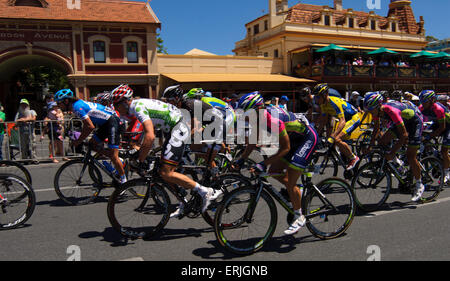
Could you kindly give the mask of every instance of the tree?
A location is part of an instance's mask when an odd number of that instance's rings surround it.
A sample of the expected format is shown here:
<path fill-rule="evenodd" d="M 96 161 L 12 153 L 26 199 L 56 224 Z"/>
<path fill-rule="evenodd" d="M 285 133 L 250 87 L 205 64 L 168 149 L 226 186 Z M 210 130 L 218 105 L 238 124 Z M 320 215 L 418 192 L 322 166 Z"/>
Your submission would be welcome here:
<path fill-rule="evenodd" d="M 157 33 L 157 52 L 160 53 L 164 54 L 168 54 L 167 48 L 164 47 L 164 41 L 161 37 L 160 33 Z"/>
<path fill-rule="evenodd" d="M 426 41 L 429 42 L 439 41 L 439 39 L 433 36 L 426 36 Z"/>

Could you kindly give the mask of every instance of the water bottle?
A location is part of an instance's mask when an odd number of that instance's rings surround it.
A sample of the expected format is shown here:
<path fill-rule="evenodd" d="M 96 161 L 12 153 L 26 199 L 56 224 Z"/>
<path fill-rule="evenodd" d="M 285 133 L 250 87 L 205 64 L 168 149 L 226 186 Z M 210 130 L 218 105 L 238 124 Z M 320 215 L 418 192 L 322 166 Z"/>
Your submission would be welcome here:
<path fill-rule="evenodd" d="M 105 168 L 111 173 L 112 173 L 116 170 L 115 169 L 109 161 L 105 160 L 102 161 L 102 162 Z"/>
<path fill-rule="evenodd" d="M 405 165 L 403 161 L 396 156 L 394 159 L 394 163 L 396 163 L 398 165 L 397 170 L 399 173 L 399 174 L 403 175 L 406 171 L 406 169 L 404 165 Z"/>

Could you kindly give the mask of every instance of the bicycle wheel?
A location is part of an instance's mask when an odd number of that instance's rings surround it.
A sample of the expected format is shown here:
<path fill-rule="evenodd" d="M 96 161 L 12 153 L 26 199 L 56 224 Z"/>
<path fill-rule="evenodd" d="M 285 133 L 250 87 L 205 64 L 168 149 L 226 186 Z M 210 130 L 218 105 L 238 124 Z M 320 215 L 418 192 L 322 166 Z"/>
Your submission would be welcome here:
<path fill-rule="evenodd" d="M 54 187 L 58 197 L 68 205 L 85 205 L 95 200 L 99 194 L 101 189 L 101 185 L 98 181 L 102 178 L 98 168 L 91 164 L 85 164 L 82 159 L 68 161 L 62 165 L 55 174 L 54 183 Z"/>
<path fill-rule="evenodd" d="M 421 160 L 420 161 L 423 167 L 421 172 L 422 182 L 425 186 L 425 190 L 422 196 L 421 202 L 425 203 L 432 201 L 437 198 L 439 194 L 443 188 L 444 184 L 444 173 L 443 166 L 440 160 L 434 157 L 428 157 Z"/>
<path fill-rule="evenodd" d="M 250 182 L 245 178 L 240 175 L 236 174 L 228 174 L 219 176 L 212 187 L 217 190 L 222 190 L 223 194 L 218 197 L 214 202 L 212 202 L 210 206 L 206 212 L 202 213 L 202 216 L 209 225 L 214 226 L 214 221 L 215 213 L 218 207 L 222 202 L 223 199 L 226 194 L 238 188 L 247 187 L 252 186 Z"/>
<path fill-rule="evenodd" d="M 1 162 L 0 160 L 0 173 L 5 174 L 11 174 L 15 175 L 24 179 L 31 185 L 32 185 L 32 178 L 30 172 L 26 169 L 24 165 L 23 165 L 18 162 L 6 160 L 2 160 Z"/>
<path fill-rule="evenodd" d="M 277 209 L 274 201 L 267 192 L 263 190 L 258 202 L 254 202 L 258 191 L 250 187 L 243 187 L 235 190 L 225 196 L 215 215 L 214 224 L 215 235 L 220 245 L 230 252 L 240 255 L 247 255 L 259 251 L 267 242 L 272 236 L 276 228 L 277 222 Z M 252 218 L 248 220 L 247 215 L 253 212 Z"/>
<path fill-rule="evenodd" d="M 170 217 L 169 206 L 170 208 L 170 199 L 161 182 L 151 183 L 146 179 L 142 178 L 129 181 L 123 185 L 123 187 L 115 190 L 109 199 L 107 209 L 108 218 L 113 228 L 124 236 L 133 239 L 147 239 L 152 237 L 159 233 L 168 222 Z M 145 196 L 136 196 L 136 193 L 141 194 Z"/>
<path fill-rule="evenodd" d="M 310 193 L 306 196 L 304 204 L 303 203 L 304 214 L 307 218 L 307 227 L 314 236 L 323 239 L 332 239 L 341 236 L 349 227 L 353 220 L 355 212 L 355 205 L 352 192 L 349 185 L 344 181 L 338 178 L 330 178 L 324 180 L 317 185 L 317 188 L 320 192 L 314 189 L 310 190 Z"/>
<path fill-rule="evenodd" d="M 386 170 L 382 168 L 380 162 L 371 162 L 373 163 L 368 163 L 360 167 L 352 181 L 351 187 L 354 194 L 355 201 L 359 209 L 366 212 L 370 212 L 378 210 L 387 200 L 390 194 L 392 183 L 390 174 L 386 172 Z"/>
<path fill-rule="evenodd" d="M 0 229 L 3 230 L 16 228 L 24 224 L 32 215 L 34 211 L 36 203 L 35 194 L 31 186 L 26 180 L 15 175 L 11 174 L 0 174 Z"/>

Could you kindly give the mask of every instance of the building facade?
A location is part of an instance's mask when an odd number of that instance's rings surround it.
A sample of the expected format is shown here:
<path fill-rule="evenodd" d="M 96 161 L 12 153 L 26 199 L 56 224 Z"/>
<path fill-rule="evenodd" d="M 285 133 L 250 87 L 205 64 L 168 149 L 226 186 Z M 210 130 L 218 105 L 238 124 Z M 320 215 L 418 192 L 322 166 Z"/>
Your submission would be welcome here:
<path fill-rule="evenodd" d="M 10 80 L 13 74 L 24 67 L 41 65 L 55 67 L 66 74 L 76 93 L 81 98 L 88 99 L 102 90 L 111 90 L 121 83 L 129 83 L 140 96 L 149 97 L 155 96 L 158 82 L 156 30 L 160 27 L 160 22 L 148 4 L 141 2 L 110 0 L 0 0 L 0 101 L 18 100 L 17 93 L 11 93 L 15 81 Z M 38 100 L 42 97 L 34 97 Z"/>
<path fill-rule="evenodd" d="M 287 0 L 269 0 L 269 13 L 246 24 L 247 36 L 242 40 L 236 42 L 234 51 L 237 56 L 259 56 L 279 58 L 283 61 L 283 74 L 308 78 L 327 83 L 342 92 L 402 89 L 412 91 L 417 91 L 423 88 L 431 87 L 445 91 L 450 90 L 449 69 L 438 69 L 437 66 L 422 68 L 423 62 L 419 60 L 397 67 L 404 61 L 409 60 L 409 56 L 424 49 L 427 44 L 425 37 L 425 23 L 423 17 L 417 22 L 409 0 L 391 0 L 387 16 L 376 15 L 373 11 L 368 13 L 354 10 L 350 8 L 344 9 L 342 0 L 335 0 L 332 7 L 299 3 L 289 8 Z M 347 52 L 316 53 L 317 50 L 332 43 L 347 48 Z M 399 53 L 395 56 L 381 55 L 371 57 L 366 53 L 384 47 Z M 374 60 L 376 62 L 357 66 L 352 64 L 353 60 L 361 56 L 365 60 Z M 377 65 L 377 60 L 389 60 L 388 65 Z"/>

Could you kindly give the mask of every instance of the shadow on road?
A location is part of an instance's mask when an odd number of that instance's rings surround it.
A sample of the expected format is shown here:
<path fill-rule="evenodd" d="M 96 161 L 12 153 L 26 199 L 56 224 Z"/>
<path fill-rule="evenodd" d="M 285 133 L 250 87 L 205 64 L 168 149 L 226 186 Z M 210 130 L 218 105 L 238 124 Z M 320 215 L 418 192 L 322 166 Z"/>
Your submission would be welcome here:
<path fill-rule="evenodd" d="M 79 234 L 79 237 L 83 239 L 89 239 L 93 238 L 102 237 L 100 241 L 104 241 L 110 243 L 111 243 L 111 247 L 115 247 L 126 246 L 135 243 L 131 243 L 130 241 L 134 241 L 124 237 L 112 228 L 110 227 L 105 229 L 103 232 L 93 231 L 86 232 Z"/>
<path fill-rule="evenodd" d="M 391 203 L 387 203 L 381 206 L 378 210 L 371 212 L 366 212 L 359 209 L 358 210 L 356 214 L 356 216 L 375 216 L 376 212 L 385 211 L 391 211 L 407 209 L 417 209 L 417 207 L 418 203 L 409 201 L 410 202 L 405 202 L 395 201 Z"/>
<path fill-rule="evenodd" d="M 263 252 L 288 253 L 297 249 L 297 245 L 304 243 L 308 243 L 321 241 L 321 240 L 311 235 L 299 237 L 289 236 L 285 236 L 273 237 L 259 252 L 265 253 Z M 213 247 L 209 248 L 200 248 L 193 251 L 194 255 L 201 257 L 205 259 L 214 259 L 227 260 L 242 257 L 241 255 L 237 255 L 228 251 L 221 247 L 217 240 L 214 240 L 207 242 Z"/>

